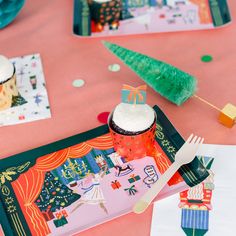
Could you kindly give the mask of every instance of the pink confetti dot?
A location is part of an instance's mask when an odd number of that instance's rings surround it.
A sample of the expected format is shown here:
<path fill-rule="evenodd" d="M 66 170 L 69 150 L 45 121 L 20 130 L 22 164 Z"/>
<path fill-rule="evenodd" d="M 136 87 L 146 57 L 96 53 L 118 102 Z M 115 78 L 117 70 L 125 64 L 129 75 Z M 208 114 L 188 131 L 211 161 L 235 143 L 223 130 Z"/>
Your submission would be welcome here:
<path fill-rule="evenodd" d="M 98 121 L 102 123 L 107 124 L 108 117 L 110 113 L 111 112 L 104 112 L 100 113 L 97 117 Z"/>

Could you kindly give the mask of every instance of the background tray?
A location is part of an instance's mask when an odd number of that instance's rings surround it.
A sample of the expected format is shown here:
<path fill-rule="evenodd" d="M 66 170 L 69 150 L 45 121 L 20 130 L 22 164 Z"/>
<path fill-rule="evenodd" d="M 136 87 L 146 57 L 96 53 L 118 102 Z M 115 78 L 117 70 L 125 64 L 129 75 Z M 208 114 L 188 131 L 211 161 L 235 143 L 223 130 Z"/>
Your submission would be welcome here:
<path fill-rule="evenodd" d="M 228 24 L 231 20 L 231 18 L 227 2 L 226 0 L 154 0 L 112 0 L 104 3 L 98 3 L 98 1 L 89 1 L 90 3 L 86 0 L 74 0 L 74 13 L 73 30 L 76 35 L 97 37 L 98 36 L 112 36 L 134 34 L 152 33 L 159 32 L 167 32 L 191 30 L 213 29 Z M 121 14 L 118 18 L 114 15 Z M 121 10 L 118 9 L 121 3 Z M 119 22 L 117 27 L 116 28 L 117 22 Z M 106 26 L 102 27 L 103 23 Z M 114 11 L 117 13 L 113 15 Z"/>

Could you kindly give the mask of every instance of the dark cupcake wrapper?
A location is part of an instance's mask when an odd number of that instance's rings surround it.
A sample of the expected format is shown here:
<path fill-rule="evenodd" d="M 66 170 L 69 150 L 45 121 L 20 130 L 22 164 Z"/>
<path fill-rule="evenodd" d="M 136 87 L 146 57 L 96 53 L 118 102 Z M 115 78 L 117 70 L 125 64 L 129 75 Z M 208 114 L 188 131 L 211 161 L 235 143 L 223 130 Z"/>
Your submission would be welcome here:
<path fill-rule="evenodd" d="M 156 116 L 151 126 L 144 130 L 135 132 L 125 130 L 121 128 L 117 125 L 115 123 L 113 120 L 113 115 L 112 113 L 108 120 L 109 124 L 109 127 L 114 131 L 119 134 L 123 135 L 132 136 L 141 134 L 147 132 L 156 122 Z"/>

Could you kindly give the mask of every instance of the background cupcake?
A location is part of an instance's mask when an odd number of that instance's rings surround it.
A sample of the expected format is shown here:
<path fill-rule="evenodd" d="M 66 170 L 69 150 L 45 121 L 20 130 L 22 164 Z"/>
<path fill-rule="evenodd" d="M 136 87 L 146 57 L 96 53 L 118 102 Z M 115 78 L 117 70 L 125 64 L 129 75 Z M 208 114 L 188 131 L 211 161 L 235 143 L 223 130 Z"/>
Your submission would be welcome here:
<path fill-rule="evenodd" d="M 12 100 L 14 96 L 18 96 L 19 93 L 18 92 L 16 82 L 15 68 L 11 62 L 5 57 L 1 55 L 0 56 L 0 110 L 4 110 L 10 108 L 12 105 Z"/>

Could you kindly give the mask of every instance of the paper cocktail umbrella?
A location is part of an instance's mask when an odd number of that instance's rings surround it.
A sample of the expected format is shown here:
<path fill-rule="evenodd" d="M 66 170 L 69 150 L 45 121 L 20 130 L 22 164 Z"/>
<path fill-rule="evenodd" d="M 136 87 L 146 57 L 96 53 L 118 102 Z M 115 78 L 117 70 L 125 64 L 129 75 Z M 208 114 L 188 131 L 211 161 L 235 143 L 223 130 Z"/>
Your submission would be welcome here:
<path fill-rule="evenodd" d="M 196 78 L 185 72 L 173 66 L 163 62 L 147 56 L 108 42 L 103 42 L 104 46 L 108 49 L 121 60 L 131 69 L 143 80 L 158 93 L 176 105 L 180 105 L 193 96 L 217 110 L 220 111 L 219 121 L 228 127 L 232 127 L 236 120 L 236 107 L 231 104 L 227 104 L 222 110 L 200 97 L 195 94 L 197 86 L 197 82 Z"/>

